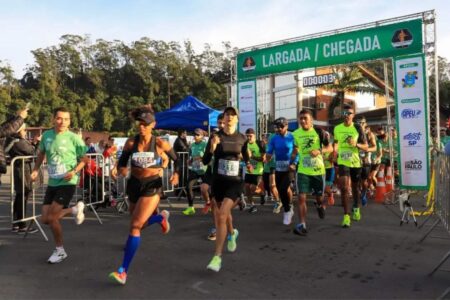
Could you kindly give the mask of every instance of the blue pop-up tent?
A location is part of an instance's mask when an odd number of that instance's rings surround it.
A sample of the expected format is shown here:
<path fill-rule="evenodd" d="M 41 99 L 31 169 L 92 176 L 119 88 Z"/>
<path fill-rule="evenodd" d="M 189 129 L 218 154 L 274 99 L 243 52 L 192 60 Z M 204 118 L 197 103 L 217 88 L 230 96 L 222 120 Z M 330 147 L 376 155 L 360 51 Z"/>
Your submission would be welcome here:
<path fill-rule="evenodd" d="M 155 114 L 156 120 L 156 129 L 176 130 L 180 128 L 190 131 L 192 131 L 197 128 L 200 128 L 207 131 L 210 129 L 217 127 L 217 118 L 220 112 L 211 108 L 193 96 L 187 96 L 175 106 L 170 109 Z"/>

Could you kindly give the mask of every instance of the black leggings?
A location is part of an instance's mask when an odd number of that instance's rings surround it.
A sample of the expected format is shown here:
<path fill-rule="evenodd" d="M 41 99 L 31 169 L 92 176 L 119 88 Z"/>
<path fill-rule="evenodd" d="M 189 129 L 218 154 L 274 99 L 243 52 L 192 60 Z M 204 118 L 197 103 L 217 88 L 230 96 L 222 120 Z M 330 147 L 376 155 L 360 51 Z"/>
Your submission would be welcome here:
<path fill-rule="evenodd" d="M 197 173 L 193 172 L 189 172 L 189 175 L 187 181 L 187 194 L 188 204 L 189 206 L 193 206 L 194 194 L 193 188 L 195 185 L 199 185 L 198 180 L 200 178 L 202 178 L 202 183 L 203 181 L 203 175 L 198 175 Z"/>
<path fill-rule="evenodd" d="M 270 177 L 271 173 L 268 173 L 264 172 L 263 175 L 263 181 L 264 189 L 267 193 L 268 196 L 271 196 L 271 190 L 270 181 Z"/>
<path fill-rule="evenodd" d="M 289 189 L 291 180 L 290 179 L 289 173 L 288 171 L 286 172 L 275 172 L 275 177 L 276 185 L 279 195 L 281 201 L 285 212 L 289 212 L 290 210 L 290 200 L 288 190 Z"/>

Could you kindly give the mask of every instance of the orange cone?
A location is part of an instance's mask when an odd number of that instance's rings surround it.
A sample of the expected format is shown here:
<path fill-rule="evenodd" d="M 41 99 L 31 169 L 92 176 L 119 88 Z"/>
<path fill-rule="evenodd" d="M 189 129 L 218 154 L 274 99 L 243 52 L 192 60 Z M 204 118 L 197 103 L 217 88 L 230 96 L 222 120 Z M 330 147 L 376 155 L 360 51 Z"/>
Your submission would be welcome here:
<path fill-rule="evenodd" d="M 386 191 L 387 193 L 393 190 L 393 185 L 392 170 L 390 166 L 389 165 L 386 169 Z"/>
<path fill-rule="evenodd" d="M 386 187 L 384 175 L 384 168 L 380 168 L 380 169 L 377 175 L 377 182 L 376 187 L 375 202 L 378 203 L 383 203 L 386 192 Z"/>

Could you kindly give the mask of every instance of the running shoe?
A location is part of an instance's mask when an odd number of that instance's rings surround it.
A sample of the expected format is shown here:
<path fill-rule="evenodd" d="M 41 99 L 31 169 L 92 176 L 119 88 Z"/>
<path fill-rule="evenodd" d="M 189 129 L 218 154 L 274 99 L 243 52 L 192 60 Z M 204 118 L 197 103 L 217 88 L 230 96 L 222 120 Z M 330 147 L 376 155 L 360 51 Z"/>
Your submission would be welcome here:
<path fill-rule="evenodd" d="M 320 219 L 324 219 L 325 217 L 325 208 L 322 204 L 320 205 L 319 206 L 317 202 L 314 202 L 317 210 L 318 211 L 318 215 Z"/>
<path fill-rule="evenodd" d="M 207 239 L 211 241 L 215 241 L 216 239 L 216 229 L 214 228 L 212 228 L 207 238 Z"/>
<path fill-rule="evenodd" d="M 25 227 L 21 228 L 19 228 L 17 232 L 19 233 L 17 234 L 24 234 L 26 233 L 31 234 L 35 233 L 39 231 L 37 228 L 33 227 L 29 228 Z"/>
<path fill-rule="evenodd" d="M 228 236 L 227 249 L 229 252 L 235 252 L 237 247 L 237 245 L 236 241 L 238 237 L 239 233 L 237 229 L 234 229 L 234 230 L 233 234 L 229 234 Z"/>
<path fill-rule="evenodd" d="M 256 206 L 255 205 L 251 205 L 251 206 L 248 211 L 248 212 L 252 214 L 257 212 L 258 211 Z"/>
<path fill-rule="evenodd" d="M 161 225 L 162 233 L 165 234 L 169 233 L 170 229 L 169 216 L 170 218 L 170 212 L 166 210 L 162 210 L 160 214 L 161 214 L 163 218 L 160 224 Z"/>
<path fill-rule="evenodd" d="M 127 277 L 127 273 L 125 271 L 121 266 L 118 271 L 110 273 L 108 277 L 113 281 L 122 285 L 125 285 Z"/>
<path fill-rule="evenodd" d="M 204 207 L 202 209 L 202 213 L 204 214 L 208 214 L 208 213 L 211 209 L 211 202 L 207 203 L 205 203 Z"/>
<path fill-rule="evenodd" d="M 282 207 L 282 206 L 281 202 L 277 202 L 279 201 L 275 202 L 274 206 L 273 207 L 273 213 L 276 214 L 280 213 L 280 211 Z"/>
<path fill-rule="evenodd" d="M 52 254 L 49 258 L 47 262 L 53 264 L 59 263 L 63 261 L 68 256 L 64 249 L 55 249 Z"/>
<path fill-rule="evenodd" d="M 207 269 L 211 270 L 215 272 L 219 272 L 221 268 L 221 266 L 222 260 L 220 256 L 216 255 L 215 255 L 210 262 L 207 267 Z"/>
<path fill-rule="evenodd" d="M 350 215 L 348 214 L 344 214 L 343 220 L 341 224 L 342 227 L 345 228 L 349 228 L 351 226 L 351 222 Z"/>
<path fill-rule="evenodd" d="M 360 208 L 353 208 L 352 211 L 352 219 L 355 221 L 360 221 L 361 217 Z"/>
<path fill-rule="evenodd" d="M 361 196 L 361 200 L 362 206 L 366 206 L 368 201 L 367 198 L 367 189 L 366 189 L 362 191 Z"/>
<path fill-rule="evenodd" d="M 293 232 L 295 234 L 302 236 L 306 236 L 307 234 L 306 226 L 304 224 L 300 223 L 301 224 L 298 224 L 294 227 Z"/>
<path fill-rule="evenodd" d="M 284 212 L 283 217 L 283 224 L 286 225 L 290 225 L 292 221 L 293 213 L 292 207 L 291 210 L 287 212 Z"/>
<path fill-rule="evenodd" d="M 81 225 L 84 221 L 85 217 L 84 211 L 85 205 L 83 201 L 78 201 L 76 205 L 77 211 L 77 212 L 75 215 L 75 222 L 77 225 Z"/>
<path fill-rule="evenodd" d="M 187 216 L 192 215 L 196 214 L 195 213 L 195 208 L 193 206 L 189 206 L 189 207 L 185 209 L 182 213 Z"/>

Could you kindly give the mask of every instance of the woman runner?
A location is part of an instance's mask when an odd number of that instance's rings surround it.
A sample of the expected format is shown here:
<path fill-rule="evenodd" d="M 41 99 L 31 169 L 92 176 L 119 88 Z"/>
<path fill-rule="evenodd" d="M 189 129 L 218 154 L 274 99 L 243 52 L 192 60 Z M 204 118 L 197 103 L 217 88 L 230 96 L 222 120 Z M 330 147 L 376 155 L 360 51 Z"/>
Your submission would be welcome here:
<path fill-rule="evenodd" d="M 156 223 L 160 224 L 164 234 L 169 233 L 170 227 L 168 222 L 169 212 L 164 210 L 159 214 L 153 214 L 157 209 L 160 199 L 160 194 L 162 186 L 162 178 L 163 168 L 167 167 L 170 158 L 177 163 L 177 157 L 175 153 L 168 143 L 152 135 L 152 129 L 156 126 L 154 115 L 152 109 L 148 106 L 142 106 L 132 112 L 132 116 L 135 121 L 138 128 L 139 134 L 134 137 L 127 140 L 118 163 L 119 174 L 122 176 L 127 176 L 127 167 L 128 161 L 131 157 L 131 175 L 127 183 L 127 192 L 130 203 L 130 213 L 132 217 L 129 236 L 125 247 L 125 251 L 122 264 L 117 271 L 110 273 L 109 276 L 113 281 L 123 285 L 126 283 L 128 268 L 140 243 L 140 235 L 143 227 Z M 178 169 L 177 167 L 170 180 L 175 186 L 178 182 Z"/>

